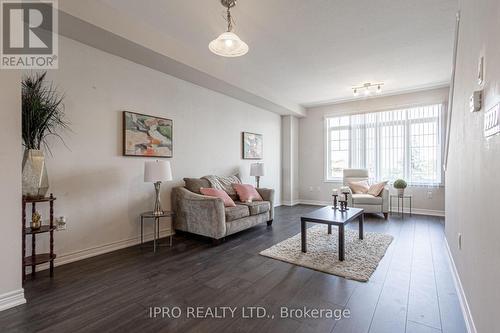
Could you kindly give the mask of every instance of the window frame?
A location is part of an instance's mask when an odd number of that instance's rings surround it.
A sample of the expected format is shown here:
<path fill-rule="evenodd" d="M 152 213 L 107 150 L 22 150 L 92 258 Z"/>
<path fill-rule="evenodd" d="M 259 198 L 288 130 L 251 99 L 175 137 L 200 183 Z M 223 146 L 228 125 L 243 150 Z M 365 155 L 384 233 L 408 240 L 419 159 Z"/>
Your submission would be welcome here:
<path fill-rule="evenodd" d="M 441 166 L 443 159 L 443 138 L 445 135 L 445 130 L 444 125 L 446 121 L 447 111 L 447 104 L 444 102 L 431 103 L 408 105 L 381 110 L 373 111 L 349 113 L 329 114 L 324 115 L 324 183 L 343 183 L 343 177 L 331 177 L 329 170 L 330 168 L 331 153 L 330 144 L 332 127 L 329 126 L 329 119 L 349 116 L 349 125 L 345 126 L 338 126 L 338 128 L 345 127 L 349 130 L 349 147 L 351 147 L 352 138 L 351 117 L 357 115 L 364 115 L 390 111 L 406 110 L 414 108 L 425 107 L 440 106 L 440 110 L 441 114 L 437 116 L 436 122 L 438 131 L 437 135 L 436 156 L 438 160 L 437 166 L 439 174 L 439 182 L 434 183 L 422 182 L 408 181 L 408 186 L 433 187 L 444 187 L 444 172 Z M 426 119 L 435 119 L 435 117 L 430 117 L 414 119 L 409 119 L 407 113 L 404 125 L 405 137 L 403 174 L 406 179 L 410 179 L 411 169 L 411 125 L 417 123 L 427 123 Z M 375 179 L 380 180 L 380 140 L 380 122 L 375 127 L 375 134 L 376 142 L 375 146 L 376 164 L 376 172 Z M 364 139 L 362 144 L 363 148 L 363 159 L 366 168 L 367 152 L 366 137 L 368 127 L 365 122 L 363 134 Z M 352 155 L 351 148 L 349 148 L 349 168 L 352 164 Z M 384 124 L 396 123 L 396 121 L 383 121 Z"/>

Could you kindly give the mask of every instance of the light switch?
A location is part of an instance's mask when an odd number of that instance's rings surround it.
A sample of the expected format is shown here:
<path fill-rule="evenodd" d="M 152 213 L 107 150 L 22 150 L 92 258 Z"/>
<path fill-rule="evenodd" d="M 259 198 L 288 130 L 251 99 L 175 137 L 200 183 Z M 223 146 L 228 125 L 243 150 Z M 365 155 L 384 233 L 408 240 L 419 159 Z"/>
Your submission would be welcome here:
<path fill-rule="evenodd" d="M 487 137 L 500 133 L 500 103 L 497 103 L 497 104 L 486 112 L 484 116 L 484 136 Z"/>
<path fill-rule="evenodd" d="M 480 90 L 478 91 L 474 91 L 470 98 L 470 112 L 476 112 L 481 110 L 482 106 L 482 91 Z"/>

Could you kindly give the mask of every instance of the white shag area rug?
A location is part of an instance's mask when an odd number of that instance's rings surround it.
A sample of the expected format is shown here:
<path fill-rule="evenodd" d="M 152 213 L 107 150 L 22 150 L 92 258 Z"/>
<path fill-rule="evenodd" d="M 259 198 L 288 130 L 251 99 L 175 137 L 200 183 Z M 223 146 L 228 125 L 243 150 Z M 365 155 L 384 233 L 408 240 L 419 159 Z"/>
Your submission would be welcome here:
<path fill-rule="evenodd" d="M 300 233 L 277 244 L 261 252 L 261 255 L 316 270 L 350 279 L 364 282 L 368 281 L 370 277 L 377 267 L 379 263 L 393 239 L 392 235 L 370 232 L 365 232 L 363 240 L 358 239 L 358 230 L 345 229 L 345 261 L 339 261 L 338 256 L 338 228 L 332 225 L 332 234 L 327 234 L 327 225 L 317 225 L 307 229 L 307 253 L 301 252 L 301 235 Z"/>

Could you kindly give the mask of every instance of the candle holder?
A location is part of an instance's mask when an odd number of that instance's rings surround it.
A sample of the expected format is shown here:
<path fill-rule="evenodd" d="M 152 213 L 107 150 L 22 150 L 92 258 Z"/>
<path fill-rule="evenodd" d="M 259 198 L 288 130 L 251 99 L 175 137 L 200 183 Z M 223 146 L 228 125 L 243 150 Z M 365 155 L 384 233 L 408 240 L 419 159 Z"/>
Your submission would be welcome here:
<path fill-rule="evenodd" d="M 342 192 L 342 193 L 344 196 L 345 197 L 343 203 L 344 201 L 344 208 L 345 212 L 347 210 L 349 210 L 348 205 L 347 207 L 348 199 L 348 195 L 351 193 L 347 192 Z"/>
<path fill-rule="evenodd" d="M 332 194 L 333 200 L 333 209 L 336 209 L 334 210 L 338 209 L 338 194 Z"/>
<path fill-rule="evenodd" d="M 339 200 L 340 207 L 339 210 L 340 212 L 344 212 L 347 211 L 347 201 L 341 200 Z"/>

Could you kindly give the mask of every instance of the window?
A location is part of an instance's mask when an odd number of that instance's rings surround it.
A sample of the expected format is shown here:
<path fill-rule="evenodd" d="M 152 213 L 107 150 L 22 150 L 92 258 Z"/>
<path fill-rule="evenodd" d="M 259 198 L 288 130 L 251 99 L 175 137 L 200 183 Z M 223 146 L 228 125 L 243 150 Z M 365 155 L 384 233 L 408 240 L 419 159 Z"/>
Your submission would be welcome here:
<path fill-rule="evenodd" d="M 392 181 L 398 178 L 404 178 L 414 185 L 436 185 L 441 184 L 441 145 L 443 104 L 436 104 L 389 111 L 337 117 L 327 117 L 325 121 L 326 129 L 326 179 L 332 181 L 341 180 L 343 168 L 368 168 L 371 177 L 376 180 L 387 180 Z"/>

